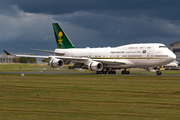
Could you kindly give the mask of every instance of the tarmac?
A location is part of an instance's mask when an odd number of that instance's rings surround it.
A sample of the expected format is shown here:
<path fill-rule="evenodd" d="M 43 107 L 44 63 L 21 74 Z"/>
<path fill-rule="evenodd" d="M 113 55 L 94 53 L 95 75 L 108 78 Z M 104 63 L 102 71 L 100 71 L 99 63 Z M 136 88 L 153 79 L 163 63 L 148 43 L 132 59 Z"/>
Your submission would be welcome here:
<path fill-rule="evenodd" d="M 67 75 L 65 74 L 69 75 L 73 74 L 72 75 L 78 74 L 76 75 L 121 75 L 123 74 L 103 74 L 89 73 L 60 73 L 46 72 L 0 72 L 0 74 L 62 74 Z M 136 75 L 149 76 L 180 76 L 180 74 L 163 74 L 159 75 L 153 74 L 142 74 L 138 73 L 140 74 L 133 74 L 123 75 L 124 76 Z"/>

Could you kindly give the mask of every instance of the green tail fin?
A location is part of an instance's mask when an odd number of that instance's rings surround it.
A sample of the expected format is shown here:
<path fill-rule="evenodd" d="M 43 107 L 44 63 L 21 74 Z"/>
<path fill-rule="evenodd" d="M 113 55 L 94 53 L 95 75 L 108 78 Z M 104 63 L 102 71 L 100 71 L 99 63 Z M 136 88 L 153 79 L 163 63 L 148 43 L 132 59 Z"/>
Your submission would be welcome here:
<path fill-rule="evenodd" d="M 56 40 L 57 45 L 57 49 L 58 48 L 62 49 L 75 48 L 74 46 L 68 38 L 62 29 L 59 25 L 58 23 L 54 23 L 52 24 L 53 26 L 54 32 Z"/>

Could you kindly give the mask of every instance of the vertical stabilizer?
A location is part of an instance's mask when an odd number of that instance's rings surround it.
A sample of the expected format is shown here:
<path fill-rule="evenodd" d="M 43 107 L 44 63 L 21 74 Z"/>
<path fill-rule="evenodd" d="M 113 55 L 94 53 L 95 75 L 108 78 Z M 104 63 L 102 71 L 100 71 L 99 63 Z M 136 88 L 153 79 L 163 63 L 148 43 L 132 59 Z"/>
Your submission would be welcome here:
<path fill-rule="evenodd" d="M 54 32 L 57 45 L 57 48 L 62 49 L 75 48 L 74 46 L 68 38 L 62 29 L 59 25 L 58 23 L 54 23 L 52 24 L 53 26 Z"/>

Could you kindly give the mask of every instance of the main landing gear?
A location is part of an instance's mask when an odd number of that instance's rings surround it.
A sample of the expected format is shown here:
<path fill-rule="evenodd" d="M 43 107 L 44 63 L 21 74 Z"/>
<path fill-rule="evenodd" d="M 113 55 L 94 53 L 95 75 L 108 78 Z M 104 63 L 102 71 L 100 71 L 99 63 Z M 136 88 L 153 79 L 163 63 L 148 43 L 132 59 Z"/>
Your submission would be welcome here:
<path fill-rule="evenodd" d="M 116 74 L 116 71 L 114 70 L 110 70 L 112 71 L 96 71 L 96 74 Z"/>
<path fill-rule="evenodd" d="M 122 74 L 129 74 L 130 72 L 128 70 L 127 72 L 125 68 L 121 73 Z"/>
<path fill-rule="evenodd" d="M 108 74 L 116 74 L 116 71 L 112 71 L 114 70 L 110 71 L 109 70 Z"/>

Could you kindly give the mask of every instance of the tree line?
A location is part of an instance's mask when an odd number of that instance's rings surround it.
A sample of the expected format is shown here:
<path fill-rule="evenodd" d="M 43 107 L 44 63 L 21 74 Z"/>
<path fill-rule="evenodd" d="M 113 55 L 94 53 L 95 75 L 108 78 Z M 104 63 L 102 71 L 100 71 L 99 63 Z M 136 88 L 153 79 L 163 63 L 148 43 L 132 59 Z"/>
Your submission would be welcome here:
<path fill-rule="evenodd" d="M 19 58 L 13 58 L 13 63 L 37 63 L 36 58 L 31 58 L 25 57 L 21 57 Z"/>

